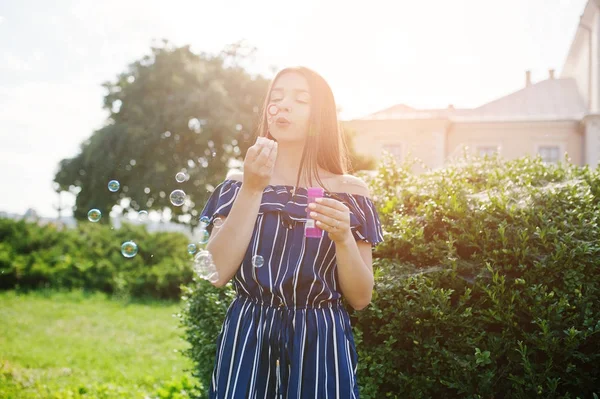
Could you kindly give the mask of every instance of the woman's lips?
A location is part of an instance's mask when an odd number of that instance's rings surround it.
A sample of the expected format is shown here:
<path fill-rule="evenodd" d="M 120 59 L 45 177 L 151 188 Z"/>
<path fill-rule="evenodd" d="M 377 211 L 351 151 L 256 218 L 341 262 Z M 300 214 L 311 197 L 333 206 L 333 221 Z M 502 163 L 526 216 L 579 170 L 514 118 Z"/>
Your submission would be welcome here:
<path fill-rule="evenodd" d="M 289 126 L 291 123 L 287 118 L 283 117 L 278 117 L 275 121 L 277 125 L 282 127 L 285 126 Z"/>

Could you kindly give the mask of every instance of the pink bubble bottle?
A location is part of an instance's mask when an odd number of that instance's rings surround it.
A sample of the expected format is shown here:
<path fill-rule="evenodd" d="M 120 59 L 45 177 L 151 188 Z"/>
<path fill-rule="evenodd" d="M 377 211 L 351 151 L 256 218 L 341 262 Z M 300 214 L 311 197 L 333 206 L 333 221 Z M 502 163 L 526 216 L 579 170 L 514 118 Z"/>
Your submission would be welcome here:
<path fill-rule="evenodd" d="M 323 235 L 323 230 L 316 226 L 315 220 L 310 217 L 311 208 L 308 208 L 308 204 L 315 202 L 315 198 L 319 198 L 324 196 L 324 189 L 320 187 L 313 187 L 308 188 L 307 217 L 305 227 L 305 237 L 314 238 L 321 238 Z"/>

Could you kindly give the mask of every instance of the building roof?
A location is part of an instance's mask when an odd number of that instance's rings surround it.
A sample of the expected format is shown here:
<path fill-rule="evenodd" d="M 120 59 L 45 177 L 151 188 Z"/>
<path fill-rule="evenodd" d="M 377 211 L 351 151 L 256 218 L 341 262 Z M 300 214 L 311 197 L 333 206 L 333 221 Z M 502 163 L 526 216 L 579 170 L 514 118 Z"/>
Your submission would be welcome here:
<path fill-rule="evenodd" d="M 383 110 L 382 110 L 358 119 L 363 120 L 377 120 L 400 119 L 448 119 L 451 115 L 465 111 L 466 110 L 458 110 L 450 106 L 448 108 L 440 109 L 416 109 L 403 104 L 399 104 Z"/>
<path fill-rule="evenodd" d="M 417 119 L 447 119 L 451 121 L 495 121 L 499 122 L 522 121 L 578 120 L 583 119 L 587 112 L 586 107 L 574 79 L 570 78 L 552 78 L 529 85 L 520 90 L 473 109 L 456 109 L 451 106 L 444 109 L 434 109 L 418 110 L 402 104 L 357 119 L 362 120 Z"/>

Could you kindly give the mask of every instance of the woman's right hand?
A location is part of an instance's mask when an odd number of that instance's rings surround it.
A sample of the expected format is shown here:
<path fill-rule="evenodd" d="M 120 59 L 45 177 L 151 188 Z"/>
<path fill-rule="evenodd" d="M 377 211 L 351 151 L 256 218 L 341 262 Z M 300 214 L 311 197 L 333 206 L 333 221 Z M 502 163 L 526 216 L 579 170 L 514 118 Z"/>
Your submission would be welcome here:
<path fill-rule="evenodd" d="M 258 137 L 254 145 L 249 148 L 244 159 L 243 174 L 243 185 L 248 190 L 254 193 L 262 193 L 270 181 L 273 171 L 277 154 L 277 142 L 263 137 Z"/>

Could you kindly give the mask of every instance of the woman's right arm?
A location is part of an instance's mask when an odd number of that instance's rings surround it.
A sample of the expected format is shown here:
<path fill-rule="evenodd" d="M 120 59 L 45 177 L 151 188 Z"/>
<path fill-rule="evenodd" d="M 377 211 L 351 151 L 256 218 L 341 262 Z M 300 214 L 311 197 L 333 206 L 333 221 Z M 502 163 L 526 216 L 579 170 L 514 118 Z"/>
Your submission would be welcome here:
<path fill-rule="evenodd" d="M 207 244 L 206 249 L 211 255 L 218 274 L 218 280 L 212 284 L 217 287 L 222 287 L 233 278 L 240 266 L 246 253 L 251 240 L 262 198 L 262 194 L 269 181 L 276 154 L 276 148 L 271 147 L 255 148 L 256 154 L 248 154 L 244 166 L 244 174 L 238 173 L 230 175 L 228 179 L 243 181 L 232 207 L 227 217 L 223 219 L 222 225 L 217 228 L 213 228 L 213 232 Z"/>
<path fill-rule="evenodd" d="M 245 189 L 243 183 L 229 214 L 224 220 L 222 225 L 217 228 L 213 228 L 213 233 L 208 242 L 206 248 L 211 254 L 219 276 L 217 281 L 213 285 L 217 287 L 222 287 L 234 276 L 242 262 L 246 252 L 252 236 L 262 197 L 262 192 L 253 192 Z"/>

